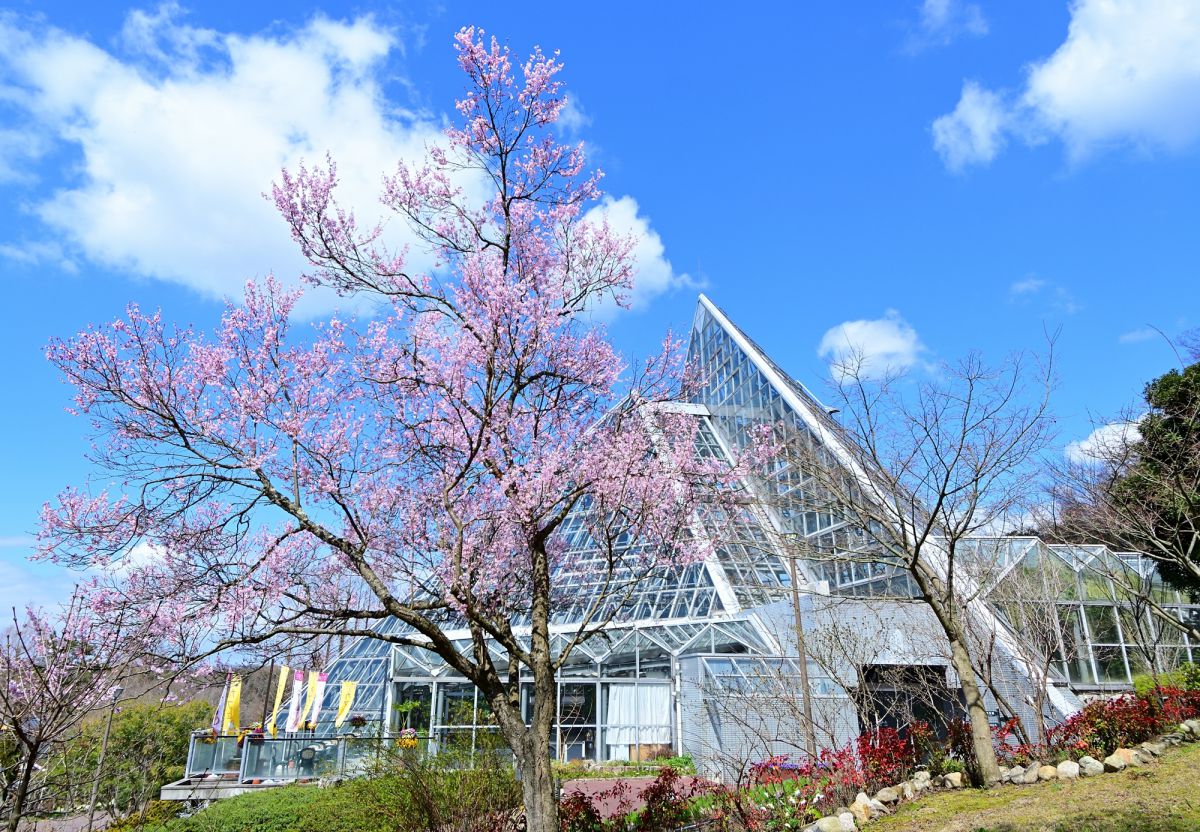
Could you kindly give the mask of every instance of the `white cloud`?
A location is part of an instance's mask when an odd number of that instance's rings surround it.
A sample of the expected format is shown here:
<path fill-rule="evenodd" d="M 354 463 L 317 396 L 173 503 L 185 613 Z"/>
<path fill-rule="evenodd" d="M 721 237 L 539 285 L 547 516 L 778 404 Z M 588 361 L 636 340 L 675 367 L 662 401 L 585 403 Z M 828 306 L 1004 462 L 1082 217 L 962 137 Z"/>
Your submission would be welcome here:
<path fill-rule="evenodd" d="M 65 143 L 79 153 L 78 176 L 52 195 L 37 195 L 32 209 L 56 239 L 17 242 L 0 240 L 0 255 L 27 263 L 71 262 L 72 254 L 132 273 L 181 283 L 212 297 L 240 297 L 244 280 L 273 272 L 289 283 L 307 268 L 274 208 L 263 196 L 284 166 L 321 162 L 328 150 L 338 163 L 342 203 L 355 207 L 361 226 L 374 223 L 382 175 L 394 170 L 398 160 L 420 161 L 428 145 L 442 140 L 442 118 L 401 109 L 385 97 L 385 83 L 412 83 L 397 75 L 396 58 L 404 52 L 398 33 L 368 16 L 342 22 L 318 16 L 299 28 L 254 35 L 227 34 L 185 24 L 174 4 L 152 12 L 132 11 L 112 52 L 58 29 L 0 18 L 0 98 L 7 98 L 28 116 L 19 135 L 0 134 L 0 179 L 26 175 L 20 166 L 48 141 Z M 615 225 L 637 232 L 640 271 L 634 301 L 638 306 L 688 279 L 671 271 L 660 240 L 631 197 L 605 203 Z M 346 300 L 311 291 L 300 314 L 314 314 Z M 566 132 L 583 131 L 591 120 L 576 100 L 566 109 Z M 390 223 L 385 238 L 395 247 L 415 241 L 402 221 Z M 417 244 L 410 251 L 410 269 L 434 269 L 434 259 Z"/>
<path fill-rule="evenodd" d="M 1096 428 L 1084 439 L 1068 443 L 1064 449 L 1064 454 L 1068 461 L 1079 464 L 1098 462 L 1120 456 L 1123 449 L 1128 445 L 1139 440 L 1140 436 L 1136 422 L 1122 421 L 1103 425 Z"/>
<path fill-rule="evenodd" d="M 1041 304 L 1053 311 L 1069 315 L 1076 313 L 1080 308 L 1072 293 L 1064 287 L 1033 275 L 1014 281 L 1009 287 L 1009 298 L 1010 302 L 1026 305 Z"/>
<path fill-rule="evenodd" d="M 901 372 L 915 365 L 925 348 L 914 328 L 904 320 L 896 310 L 888 310 L 881 319 L 848 321 L 831 328 L 823 336 L 817 348 L 818 355 L 830 362 L 835 376 L 844 377 L 843 370 L 850 364 L 856 365 L 857 372 L 865 378 L 877 378 L 889 372 Z"/>
<path fill-rule="evenodd" d="M 608 197 L 585 213 L 583 219 L 588 222 L 606 221 L 615 232 L 633 237 L 635 241 L 632 255 L 634 262 L 634 286 L 629 298 L 631 310 L 643 309 L 659 296 L 681 288 L 698 288 L 700 284 L 687 274 L 676 272 L 665 254 L 665 247 L 659 234 L 651 227 L 647 218 L 639 213 L 639 205 L 633 197 L 626 195 L 618 198 Z M 595 310 L 598 317 L 609 318 L 615 313 L 616 305 L 607 300 Z"/>
<path fill-rule="evenodd" d="M 1121 334 L 1118 338 L 1118 342 L 1122 344 L 1130 344 L 1144 342 L 1158 337 L 1160 333 L 1156 330 L 1150 327 L 1144 327 Z"/>
<path fill-rule="evenodd" d="M 5 536 L 0 536 L 0 548 L 14 548 L 18 547 L 25 548 L 32 548 L 36 541 L 31 535 L 7 535 Z"/>
<path fill-rule="evenodd" d="M 395 110 L 384 99 L 381 85 L 387 58 L 397 47 L 397 35 L 368 17 L 344 23 L 317 17 L 302 28 L 278 34 L 242 36 L 195 28 L 179 22 L 171 6 L 154 13 L 132 12 L 125 25 L 121 57 L 57 29 L 18 28 L 12 22 L 0 23 L 0 66 L 8 83 L 3 92 L 28 114 L 28 133 L 68 143 L 79 152 L 79 176 L 33 208 L 48 229 L 93 261 L 139 274 L 182 283 L 211 296 L 240 296 L 244 281 L 272 270 L 291 280 L 305 267 L 281 219 L 263 196 L 283 166 L 320 161 L 328 150 L 338 159 L 344 200 L 356 206 L 377 205 L 380 177 L 400 159 L 418 160 L 441 131 L 431 118 Z M 415 254 L 415 268 L 432 266 L 427 257 Z M 330 298 L 308 300 L 310 313 Z"/>
<path fill-rule="evenodd" d="M 577 95 L 569 93 L 566 97 L 566 102 L 559 114 L 558 124 L 567 135 L 577 135 L 592 124 L 592 118 L 584 108 Z"/>
<path fill-rule="evenodd" d="M 935 148 L 949 169 L 958 172 L 971 164 L 986 164 L 993 160 L 1004 144 L 1007 114 L 1001 98 L 973 81 L 966 81 L 963 86 L 961 97 L 954 111 L 935 120 L 932 127 Z"/>
<path fill-rule="evenodd" d="M 910 51 L 919 51 L 927 47 L 938 45 L 948 45 L 961 35 L 982 36 L 988 34 L 988 24 L 978 4 L 956 0 L 924 0 L 919 10 L 917 27 L 910 38 L 908 46 Z"/>
<path fill-rule="evenodd" d="M 1107 147 L 1124 145 L 1144 150 L 1180 151 L 1200 140 L 1200 4 L 1186 0 L 1077 0 L 1071 4 L 1071 17 L 1066 39 L 1052 55 L 1029 66 L 1024 88 L 1005 102 L 998 93 L 990 93 L 998 115 L 994 134 L 1011 133 L 1030 144 L 1057 137 L 1064 143 L 1071 161 L 1080 161 Z M 1001 144 L 994 140 L 992 152 L 949 154 L 938 140 L 937 124 L 958 115 L 969 95 L 977 99 L 980 90 L 969 90 L 967 84 L 955 113 L 935 120 L 935 144 L 950 169 L 991 162 Z"/>
<path fill-rule="evenodd" d="M 1062 137 L 1074 157 L 1083 157 L 1101 145 L 1122 142 L 1180 150 L 1200 136 L 1200 4 L 1187 0 L 1081 0 L 1073 5 L 1067 40 L 1049 59 L 1032 67 L 1022 101 L 1039 115 L 1049 129 Z"/>
<path fill-rule="evenodd" d="M 51 240 L 36 240 L 19 243 L 0 243 L 0 256 L 23 266 L 33 267 L 51 265 L 64 272 L 73 274 L 78 272 L 78 265 L 64 250 L 58 242 Z"/>
<path fill-rule="evenodd" d="M 1025 295 L 1038 292 L 1046 285 L 1045 281 L 1035 276 L 1029 276 L 1011 284 L 1010 289 L 1010 294 L 1016 296 Z"/>

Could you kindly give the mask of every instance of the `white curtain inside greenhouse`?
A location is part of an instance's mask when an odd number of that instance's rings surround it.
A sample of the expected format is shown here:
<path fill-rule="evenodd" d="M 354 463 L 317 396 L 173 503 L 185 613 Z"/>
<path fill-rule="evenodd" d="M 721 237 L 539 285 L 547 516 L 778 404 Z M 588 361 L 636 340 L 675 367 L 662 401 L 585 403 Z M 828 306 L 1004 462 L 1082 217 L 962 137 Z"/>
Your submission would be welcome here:
<path fill-rule="evenodd" d="M 631 759 L 638 746 L 670 745 L 671 740 L 670 717 L 670 686 L 664 685 L 609 684 L 608 689 L 605 741 L 609 747 L 608 758 L 616 760 Z"/>

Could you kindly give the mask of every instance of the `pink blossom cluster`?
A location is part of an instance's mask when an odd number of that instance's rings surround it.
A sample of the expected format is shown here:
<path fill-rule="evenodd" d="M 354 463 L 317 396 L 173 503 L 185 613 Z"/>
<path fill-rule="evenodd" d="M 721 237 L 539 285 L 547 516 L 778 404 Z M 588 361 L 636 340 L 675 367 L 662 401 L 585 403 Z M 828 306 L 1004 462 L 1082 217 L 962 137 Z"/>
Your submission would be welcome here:
<path fill-rule="evenodd" d="M 69 489 L 44 509 L 40 546 L 45 557 L 88 568 L 122 566 L 94 588 L 93 608 L 111 617 L 133 610 L 178 652 L 266 643 L 273 637 L 349 632 L 391 614 L 435 642 L 450 614 L 500 638 L 512 620 L 576 600 L 554 591 L 555 577 L 572 566 L 557 532 L 568 516 L 583 517 L 594 545 L 609 559 L 608 575 L 633 576 L 702 559 L 707 544 L 691 531 L 697 509 L 708 502 L 736 512 L 743 465 L 699 457 L 694 443 L 695 418 L 671 408 L 685 376 L 681 344 L 668 337 L 659 353 L 635 367 L 622 359 L 588 311 L 608 297 L 623 303 L 634 281 L 630 239 L 581 214 L 599 195 L 600 171 L 587 172 L 582 147 L 559 143 L 552 131 L 563 106 L 558 61 L 537 51 L 515 71 L 508 49 L 470 27 L 454 39 L 469 88 L 457 107 L 462 120 L 419 168 L 402 164 L 384 180 L 381 202 L 437 255 L 433 272 L 410 272 L 404 250 L 388 247 L 384 224 L 360 230 L 352 210 L 338 203 L 336 164 L 284 171 L 270 196 L 313 269 L 308 279 L 344 293 L 372 295 L 385 305 L 378 317 L 295 326 L 290 316 L 298 296 L 271 279 L 248 285 L 243 303 L 229 305 L 215 333 L 177 327 L 131 306 L 123 318 L 50 345 L 47 356 L 76 388 L 76 409 L 91 418 L 97 434 L 95 459 L 115 480 L 108 493 Z M 625 588 L 616 578 L 599 589 L 589 621 L 611 614 Z M 467 193 L 464 181 L 485 181 L 491 192 L 481 200 Z"/>

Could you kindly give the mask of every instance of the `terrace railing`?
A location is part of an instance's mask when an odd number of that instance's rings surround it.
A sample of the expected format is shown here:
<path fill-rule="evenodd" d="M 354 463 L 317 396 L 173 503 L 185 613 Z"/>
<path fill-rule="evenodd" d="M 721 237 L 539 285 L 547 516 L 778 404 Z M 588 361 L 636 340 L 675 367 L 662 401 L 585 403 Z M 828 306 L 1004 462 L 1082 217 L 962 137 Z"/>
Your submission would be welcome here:
<path fill-rule="evenodd" d="M 351 777 L 364 775 L 377 763 L 382 755 L 397 747 L 398 737 L 319 736 L 310 734 L 285 735 L 276 738 L 260 735 L 213 735 L 207 732 L 197 732 L 191 738 L 185 777 L 191 780 L 215 780 L 226 784 L 259 785 L 279 785 L 334 776 Z"/>

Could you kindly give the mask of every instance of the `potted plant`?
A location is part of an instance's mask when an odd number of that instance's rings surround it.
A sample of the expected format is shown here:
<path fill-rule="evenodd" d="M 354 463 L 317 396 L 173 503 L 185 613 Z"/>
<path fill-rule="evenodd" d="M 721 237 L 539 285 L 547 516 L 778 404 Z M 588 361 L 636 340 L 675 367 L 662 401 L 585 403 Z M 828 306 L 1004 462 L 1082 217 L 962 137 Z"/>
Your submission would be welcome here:
<path fill-rule="evenodd" d="M 361 714 L 352 714 L 348 721 L 351 726 L 355 728 L 362 728 L 366 726 L 368 722 L 367 717 Z"/>
<path fill-rule="evenodd" d="M 397 744 L 400 748 L 407 749 L 414 749 L 418 747 L 419 741 L 419 735 L 415 728 L 407 727 L 402 729 L 397 740 Z"/>
<path fill-rule="evenodd" d="M 255 723 L 245 730 L 244 734 L 246 738 L 250 743 L 255 745 L 263 743 L 265 739 L 265 735 L 264 728 L 262 723 Z"/>

